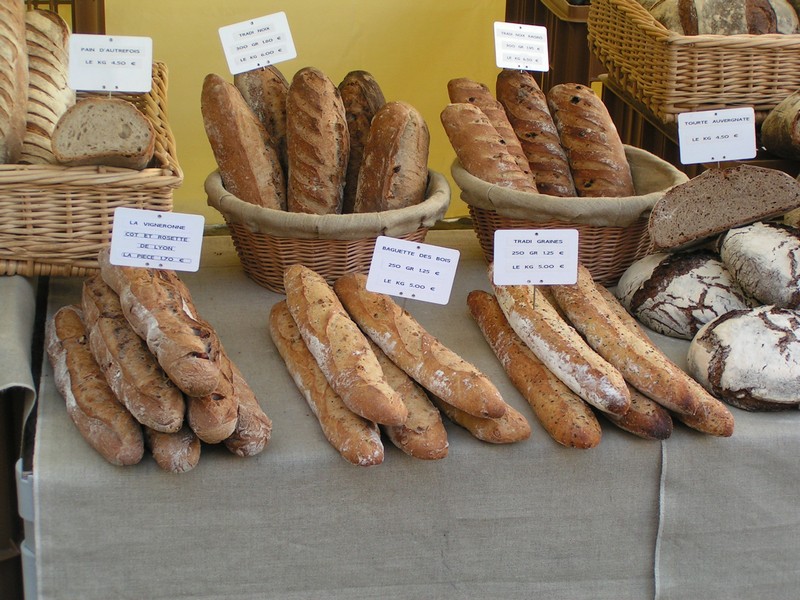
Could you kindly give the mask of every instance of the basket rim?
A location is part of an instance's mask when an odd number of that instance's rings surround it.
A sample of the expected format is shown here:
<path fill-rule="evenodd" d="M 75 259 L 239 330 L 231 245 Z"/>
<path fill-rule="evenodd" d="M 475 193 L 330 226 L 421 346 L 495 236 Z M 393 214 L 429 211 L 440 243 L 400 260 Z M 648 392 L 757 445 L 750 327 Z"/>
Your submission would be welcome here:
<path fill-rule="evenodd" d="M 219 170 L 214 170 L 207 176 L 204 186 L 207 196 L 208 204 L 220 212 L 227 222 L 246 226 L 255 233 L 264 233 L 278 237 L 329 240 L 354 240 L 382 235 L 393 236 L 405 235 L 422 227 L 429 228 L 444 217 L 450 203 L 450 187 L 444 176 L 438 172 L 428 169 L 429 177 L 425 200 L 417 205 L 404 208 L 371 213 L 319 215 L 289 212 L 258 206 L 240 199 L 225 190 Z"/>

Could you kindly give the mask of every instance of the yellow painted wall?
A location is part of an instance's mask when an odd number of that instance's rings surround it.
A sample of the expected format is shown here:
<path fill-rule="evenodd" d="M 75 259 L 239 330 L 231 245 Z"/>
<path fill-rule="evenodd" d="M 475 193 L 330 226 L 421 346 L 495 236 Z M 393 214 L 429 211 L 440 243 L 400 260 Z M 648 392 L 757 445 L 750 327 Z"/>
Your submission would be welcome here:
<path fill-rule="evenodd" d="M 219 40 L 218 27 L 282 11 L 286 13 L 298 55 L 296 59 L 277 65 L 288 78 L 305 65 L 322 69 L 337 84 L 349 70 L 362 69 L 371 72 L 379 82 L 387 99 L 409 101 L 423 114 L 431 132 L 430 168 L 450 176 L 449 169 L 454 156 L 438 117 L 448 100 L 446 82 L 453 77 L 470 77 L 493 86 L 498 71 L 494 61 L 493 22 L 504 20 L 505 1 L 407 0 L 392 2 L 377 0 L 302 0 L 278 1 L 211 0 L 201 1 L 173 0 L 105 0 L 107 34 L 153 37 L 154 59 L 165 61 L 169 70 L 169 120 L 177 141 L 178 159 L 185 173 L 184 185 L 175 193 L 175 211 L 203 214 L 208 224 L 222 222 L 220 214 L 207 206 L 202 181 L 216 167 L 203 128 L 199 105 L 202 80 L 211 71 L 231 79 Z M 459 216 L 468 213 L 451 179 L 453 201 L 448 216 Z"/>

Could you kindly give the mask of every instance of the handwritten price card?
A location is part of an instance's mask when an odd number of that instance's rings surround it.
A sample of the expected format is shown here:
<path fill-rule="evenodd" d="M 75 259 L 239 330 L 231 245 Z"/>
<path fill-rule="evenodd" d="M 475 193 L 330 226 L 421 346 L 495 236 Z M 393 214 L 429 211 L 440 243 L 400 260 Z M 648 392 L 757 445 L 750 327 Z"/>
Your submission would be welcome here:
<path fill-rule="evenodd" d="M 684 113 L 678 114 L 678 132 L 680 152 L 681 164 L 693 164 L 748 159 L 753 159 L 756 155 L 755 115 L 753 107 L 738 108 Z"/>
<path fill-rule="evenodd" d="M 574 284 L 577 280 L 578 248 L 578 231 L 573 229 L 540 229 L 538 230 L 496 230 L 494 240 L 494 283 L 498 285 L 523 285 Z"/>
<path fill-rule="evenodd" d="M 218 30 L 230 73 L 233 75 L 296 58 L 297 55 L 285 12 L 277 13 L 223 27 Z"/>

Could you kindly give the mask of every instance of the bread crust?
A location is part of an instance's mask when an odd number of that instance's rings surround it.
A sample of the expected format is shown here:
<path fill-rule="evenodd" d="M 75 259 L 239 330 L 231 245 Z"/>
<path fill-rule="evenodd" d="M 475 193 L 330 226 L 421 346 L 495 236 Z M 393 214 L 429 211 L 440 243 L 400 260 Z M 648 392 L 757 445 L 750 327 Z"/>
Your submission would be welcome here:
<path fill-rule="evenodd" d="M 236 364 L 231 361 L 233 386 L 237 404 L 237 413 L 236 426 L 232 434 L 224 440 L 225 447 L 238 456 L 243 457 L 255 456 L 266 448 L 271 438 L 272 422 L 262 408 L 253 390 L 247 382 Z"/>
<path fill-rule="evenodd" d="M 170 433 L 156 431 L 149 428 L 144 428 L 146 445 L 150 450 L 157 465 L 162 469 L 171 473 L 186 473 L 198 465 L 201 453 L 201 441 L 185 422 L 178 431 Z"/>
<path fill-rule="evenodd" d="M 20 159 L 26 126 L 28 75 L 28 56 L 26 48 L 26 32 L 25 23 L 26 3 L 18 1 L 0 3 L 0 92 L 0 156 L 0 163 L 16 163 Z"/>
<path fill-rule="evenodd" d="M 495 444 L 508 444 L 523 441 L 529 438 L 531 434 L 531 428 L 524 415 L 508 404 L 506 410 L 502 416 L 495 418 L 478 417 L 457 408 L 433 395 L 431 397 L 434 403 L 451 421 L 467 430 L 476 438 L 482 441 Z"/>

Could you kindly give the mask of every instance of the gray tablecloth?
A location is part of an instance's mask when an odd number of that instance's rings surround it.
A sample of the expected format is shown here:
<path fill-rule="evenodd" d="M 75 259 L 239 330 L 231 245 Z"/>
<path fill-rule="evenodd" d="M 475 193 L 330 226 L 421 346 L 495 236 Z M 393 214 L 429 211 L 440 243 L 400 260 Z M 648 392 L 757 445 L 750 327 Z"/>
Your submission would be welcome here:
<path fill-rule="evenodd" d="M 260 456 L 241 460 L 217 446 L 205 446 L 197 469 L 178 476 L 161 472 L 150 458 L 128 469 L 109 466 L 85 444 L 69 421 L 46 365 L 41 389 L 34 474 L 37 581 L 40 598 L 256 599 L 381 598 L 629 599 L 660 598 L 745 597 L 784 598 L 800 584 L 795 560 L 800 550 L 800 512 L 793 510 L 798 486 L 794 468 L 800 434 L 800 414 L 741 416 L 733 439 L 714 439 L 679 427 L 666 443 L 643 441 L 605 425 L 602 444 L 592 450 L 569 450 L 556 445 L 536 423 L 530 410 L 511 385 L 466 311 L 465 295 L 474 288 L 488 288 L 483 259 L 472 232 L 432 232 L 427 241 L 461 249 L 461 262 L 449 306 L 407 302 L 406 307 L 433 333 L 491 376 L 509 402 L 529 417 L 534 432 L 529 440 L 512 446 L 494 446 L 478 441 L 449 422 L 450 455 L 442 461 L 424 462 L 410 458 L 388 445 L 384 464 L 364 469 L 347 464 L 328 444 L 284 368 L 267 332 L 268 309 L 281 297 L 254 284 L 236 267 L 209 267 L 184 277 L 202 313 L 217 329 L 227 350 L 246 376 L 274 424 L 272 443 Z M 50 311 L 78 299 L 80 281 L 55 279 L 51 286 Z"/>
<path fill-rule="evenodd" d="M 36 304 L 36 280 L 17 276 L 0 277 L 0 393 L 14 388 L 22 391 L 25 401 L 25 416 L 31 410 L 35 397 L 35 387 L 32 371 L 31 345 L 34 331 Z"/>

